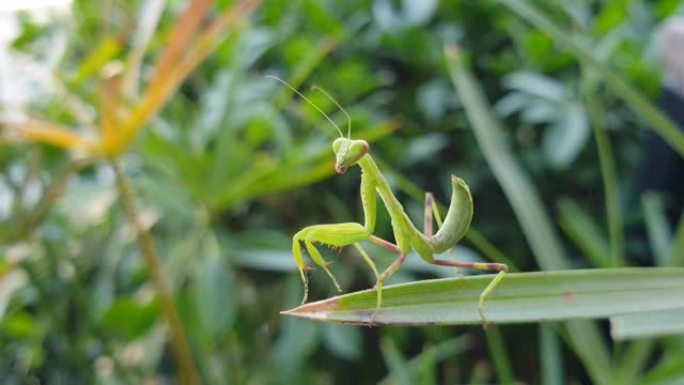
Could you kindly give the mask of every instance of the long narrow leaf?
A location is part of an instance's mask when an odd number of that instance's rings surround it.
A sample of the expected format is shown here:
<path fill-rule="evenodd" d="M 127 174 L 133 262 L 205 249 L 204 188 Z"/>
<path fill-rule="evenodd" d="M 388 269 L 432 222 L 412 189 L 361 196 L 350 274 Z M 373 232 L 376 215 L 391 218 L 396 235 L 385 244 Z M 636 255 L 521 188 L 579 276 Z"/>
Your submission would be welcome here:
<path fill-rule="evenodd" d="M 606 239 L 602 231 L 593 220 L 593 219 L 578 203 L 568 198 L 559 200 L 558 206 L 560 217 L 559 221 L 561 226 L 570 239 L 574 241 L 577 246 L 584 254 L 592 266 L 604 268 L 611 267 L 610 252 L 610 246 Z"/>
<path fill-rule="evenodd" d="M 589 321 L 585 319 L 568 320 L 564 323 L 571 349 L 583 362 L 587 372 L 595 384 L 614 384 L 611 359 L 610 359 L 607 346 L 603 343 L 602 332 Z M 615 300 L 617 301 L 624 300 L 624 298 Z"/>
<path fill-rule="evenodd" d="M 610 242 L 610 263 L 608 267 L 625 266 L 623 223 L 616 164 L 613 148 L 604 121 L 603 107 L 596 96 L 597 84 L 587 65 L 582 65 L 581 79 L 586 108 L 591 124 L 597 150 L 603 183 L 608 231 Z"/>
<path fill-rule="evenodd" d="M 678 308 L 684 307 L 684 268 L 621 268 L 509 274 L 497 287 L 485 303 L 484 313 L 489 323 L 520 323 L 582 318 L 605 318 L 621 314 Z M 283 313 L 289 315 L 315 320 L 368 325 L 391 325 L 482 324 L 478 309 L 479 295 L 491 280 L 491 276 L 477 276 L 464 278 L 429 280 L 386 287 L 383 292 L 383 306 L 376 313 L 376 291 L 371 289 L 304 305 Z"/>
<path fill-rule="evenodd" d="M 395 344 L 391 339 L 383 339 L 380 346 L 380 350 L 393 379 L 400 385 L 410 385 L 414 382 L 414 378 L 409 371 L 407 363 Z"/>
<path fill-rule="evenodd" d="M 645 313 L 620 315 L 611 318 L 611 334 L 615 340 L 623 340 L 670 335 L 684 335 L 684 307 L 669 309 Z M 671 293 L 666 295 L 674 296 L 679 295 L 675 290 Z"/>
<path fill-rule="evenodd" d="M 543 384 L 554 385 L 563 385 L 564 373 L 562 354 L 560 341 L 557 335 L 556 335 L 549 324 L 542 324 L 539 328 L 539 347 L 541 379 Z"/>
<path fill-rule="evenodd" d="M 417 374 L 421 370 L 424 359 L 423 360 L 423 355 L 429 350 L 433 356 L 435 361 L 439 362 L 457 355 L 472 347 L 472 340 L 470 335 L 464 335 L 460 337 L 441 342 L 437 345 L 429 347 L 417 356 L 407 361 L 406 365 L 411 374 Z M 398 383 L 390 374 L 377 383 L 379 385 L 398 385 Z"/>
<path fill-rule="evenodd" d="M 514 378 L 510 356 L 506 350 L 501 333 L 498 327 L 492 327 L 486 335 L 487 342 L 494 367 L 499 383 L 510 384 L 516 382 Z"/>
<path fill-rule="evenodd" d="M 655 261 L 656 265 L 665 265 L 667 258 L 667 254 L 670 248 L 672 235 L 670 229 L 666 216 L 665 209 L 665 205 L 662 196 L 654 192 L 648 192 L 643 194 L 641 198 L 647 232 L 652 254 Z"/>

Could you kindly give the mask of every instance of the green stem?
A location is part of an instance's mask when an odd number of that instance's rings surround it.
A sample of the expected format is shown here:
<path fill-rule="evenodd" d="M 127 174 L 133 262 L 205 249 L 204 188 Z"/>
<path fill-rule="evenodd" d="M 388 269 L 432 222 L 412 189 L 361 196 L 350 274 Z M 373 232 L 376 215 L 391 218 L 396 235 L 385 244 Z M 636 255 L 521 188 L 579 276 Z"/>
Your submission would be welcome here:
<path fill-rule="evenodd" d="M 433 346 L 429 347 L 433 352 L 434 358 L 437 363 L 445 360 L 445 359 L 453 357 L 473 347 L 473 339 L 471 335 L 466 334 L 459 337 L 445 341 Z M 406 361 L 406 366 L 409 372 L 413 374 L 419 373 L 423 364 L 423 353 Z M 377 384 L 379 385 L 396 385 L 397 382 L 390 373 Z"/>
<path fill-rule="evenodd" d="M 408 385 L 412 384 L 414 379 L 409 370 L 406 361 L 399 351 L 395 344 L 390 338 L 381 340 L 380 350 L 390 373 L 392 379 L 399 385 Z"/>
<path fill-rule="evenodd" d="M 626 384 L 634 384 L 641 383 L 639 376 L 638 376 L 648 362 L 649 358 L 652 354 L 656 345 L 654 339 L 644 339 L 640 340 L 636 340 L 630 343 L 627 348 L 621 356 L 620 364 L 616 375 L 617 383 Z"/>
<path fill-rule="evenodd" d="M 622 229 L 622 214 L 620 206 L 620 198 L 618 188 L 617 175 L 614 155 L 607 131 L 603 123 L 601 116 L 601 109 L 595 95 L 596 88 L 587 83 L 588 75 L 588 68 L 583 63 L 582 68 L 582 77 L 585 84 L 584 94 L 587 109 L 596 142 L 605 195 L 607 221 L 610 241 L 611 265 L 616 267 L 625 265 L 624 248 L 624 239 Z"/>
<path fill-rule="evenodd" d="M 563 360 L 560 341 L 552 325 L 545 323 L 539 324 L 539 348 L 541 365 L 541 383 L 549 385 L 564 385 L 564 375 Z"/>
<path fill-rule="evenodd" d="M 679 222 L 675 231 L 673 239 L 670 250 L 666 259 L 666 265 L 671 266 L 680 266 L 684 265 L 684 212 L 682 212 Z"/>
<path fill-rule="evenodd" d="M 133 194 L 131 187 L 120 166 L 115 159 L 111 159 L 110 163 L 115 173 L 120 196 L 125 214 L 135 230 L 137 242 L 149 272 L 151 280 L 160 298 L 162 314 L 169 326 L 171 335 L 171 343 L 179 366 L 180 376 L 180 383 L 189 385 L 199 384 L 199 375 L 193 359 L 190 348 L 173 296 L 171 288 L 163 272 L 162 264 L 154 246 L 150 233 L 140 224 Z"/>
<path fill-rule="evenodd" d="M 613 379 L 614 374 L 611 369 L 611 365 L 608 350 L 599 331 L 589 320 L 583 319 L 567 320 L 565 323 L 567 333 L 566 335 L 568 344 L 582 362 L 587 373 L 594 384 L 601 385 L 618 384 Z"/>
<path fill-rule="evenodd" d="M 504 384 L 512 384 L 516 383 L 514 377 L 510 360 L 505 348 L 499 327 L 495 326 L 489 326 L 487 332 L 485 333 L 491 356 L 497 376 L 497 383 Z"/>

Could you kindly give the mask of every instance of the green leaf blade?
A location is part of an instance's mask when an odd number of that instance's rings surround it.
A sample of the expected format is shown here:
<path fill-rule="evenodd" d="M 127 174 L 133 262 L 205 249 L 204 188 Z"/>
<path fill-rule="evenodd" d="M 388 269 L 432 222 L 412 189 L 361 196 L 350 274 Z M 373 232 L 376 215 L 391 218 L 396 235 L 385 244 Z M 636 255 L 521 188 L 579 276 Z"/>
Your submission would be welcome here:
<path fill-rule="evenodd" d="M 615 340 L 626 340 L 644 338 L 660 337 L 670 335 L 679 335 L 684 334 L 684 308 L 676 308 L 644 313 L 619 315 L 611 318 L 611 334 Z"/>
<path fill-rule="evenodd" d="M 515 323 L 549 321 L 580 318 L 607 318 L 615 315 L 684 307 L 684 268 L 624 268 L 620 269 L 602 269 L 508 274 L 486 301 L 484 310 L 488 323 Z M 344 295 L 326 300 L 307 304 L 283 313 L 304 318 L 322 321 L 367 325 L 431 325 L 440 324 L 461 325 L 482 323 L 478 311 L 479 294 L 491 280 L 491 275 L 451 279 L 442 279 L 423 281 L 386 287 L 383 292 L 383 306 L 375 315 L 376 294 L 373 289 Z"/>

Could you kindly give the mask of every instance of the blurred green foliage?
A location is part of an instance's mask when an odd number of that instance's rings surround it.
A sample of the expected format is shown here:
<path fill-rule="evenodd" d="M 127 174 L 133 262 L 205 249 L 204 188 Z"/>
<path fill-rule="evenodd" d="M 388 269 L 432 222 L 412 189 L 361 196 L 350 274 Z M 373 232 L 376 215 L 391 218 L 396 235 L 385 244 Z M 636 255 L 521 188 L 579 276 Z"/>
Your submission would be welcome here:
<path fill-rule="evenodd" d="M 370 384 L 505 383 L 512 379 L 526 383 L 673 383 L 684 381 L 684 340 L 680 337 L 642 338 L 634 342 L 614 342 L 598 328 L 575 324 L 505 326 L 486 333 L 480 328 L 356 328 L 283 318 L 278 312 L 298 304 L 302 289 L 290 252 L 290 236 L 305 225 L 359 219 L 358 170 L 333 178 L 330 144 L 336 132 L 318 113 L 264 74 L 278 75 L 303 91 L 344 127 L 344 115 L 306 86 L 318 84 L 333 94 L 352 114 L 353 136 L 367 139 L 412 218 L 421 218 L 422 204 L 396 174 L 445 199 L 452 172 L 469 183 L 476 203 L 474 226 L 521 270 L 539 270 L 518 220 L 477 142 L 449 76 L 443 53 L 444 44 L 459 44 L 500 118 L 508 124 L 502 136 L 534 185 L 554 224 L 563 232 L 562 242 L 570 267 L 611 267 L 600 168 L 580 63 L 553 40 L 496 1 L 378 0 L 267 0 L 194 71 L 119 160 L 134 188 L 142 222 L 149 228 L 163 261 L 202 384 Z M 177 369 L 160 303 L 119 200 L 113 172 L 106 162 L 94 161 L 68 179 L 60 179 L 74 156 L 46 145 L 1 143 L 0 160 L 0 378 L 4 384 L 129 384 L 154 379 L 164 382 L 176 379 Z M 153 62 L 187 2 L 76 1 L 71 16 L 40 24 L 26 14 L 20 14 L 21 32 L 11 47 L 42 63 L 54 29 L 68 34 L 66 50 L 48 63 L 57 86 L 25 107 L 32 116 L 76 128 L 90 122 L 100 99 L 98 78 L 105 67 L 124 64 L 142 30 L 153 30 L 139 75 L 149 80 Z M 651 98 L 657 97 L 661 75 L 650 44 L 656 24 L 682 9 L 679 1 L 584 0 L 534 2 L 548 17 L 589 44 L 594 55 Z M 672 239 L 683 239 L 684 227 L 662 220 L 664 207 L 652 196 L 644 198 L 644 211 L 633 187 L 644 155 L 643 140 L 649 128 L 609 90 L 596 86 L 593 95 L 612 144 L 624 214 L 619 226 L 635 235 L 625 238 L 627 264 L 667 264 Z M 373 278 L 355 253 L 344 251 L 333 266 L 345 290 L 369 288 Z M 410 262 L 393 283 L 454 273 Z M 326 298 L 334 292 L 321 273 L 313 275 L 313 298 Z M 475 240 L 457 249 L 458 255 L 476 259 L 487 253 Z M 42 211 L 40 202 L 58 184 L 65 183 L 61 195 Z M 380 209 L 377 234 L 390 237 L 389 218 Z M 392 256 L 372 248 L 380 264 L 389 262 Z M 158 25 L 152 22 L 155 4 L 162 7 Z M 218 1 L 213 13 L 230 6 L 231 1 Z M 638 231 L 646 222 L 650 239 Z"/>

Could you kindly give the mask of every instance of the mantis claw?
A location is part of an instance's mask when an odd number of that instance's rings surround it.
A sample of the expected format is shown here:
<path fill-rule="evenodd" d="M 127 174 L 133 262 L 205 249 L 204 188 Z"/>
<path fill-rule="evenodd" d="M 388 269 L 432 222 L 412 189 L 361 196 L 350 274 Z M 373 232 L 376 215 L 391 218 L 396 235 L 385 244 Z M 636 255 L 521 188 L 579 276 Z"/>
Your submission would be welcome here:
<path fill-rule="evenodd" d="M 371 317 L 371 318 L 369 326 L 371 326 L 371 327 L 376 325 L 376 320 L 379 310 L 380 309 L 376 309 L 373 313 Z"/>
<path fill-rule="evenodd" d="M 478 309 L 479 315 L 481 319 L 483 329 L 487 330 L 489 326 L 489 322 L 487 320 L 485 316 L 484 311 L 482 304 L 478 307 Z"/>
<path fill-rule="evenodd" d="M 329 265 L 333 262 L 329 261 L 322 266 L 324 270 L 333 282 L 338 292 L 342 292 L 343 291 L 341 288 L 341 287 L 332 273 L 330 269 L 328 269 L 328 265 Z"/>
<path fill-rule="evenodd" d="M 330 276 L 338 293 L 342 293 L 343 291 L 341 287 L 338 283 L 334 276 L 331 273 Z"/>
<path fill-rule="evenodd" d="M 382 299 L 383 281 L 382 279 L 378 279 L 374 287 L 373 288 L 376 292 L 376 307 L 371 317 L 371 323 L 370 321 L 371 326 L 375 325 L 377 316 L 379 312 L 382 305 Z"/>
<path fill-rule="evenodd" d="M 304 291 L 301 303 L 301 305 L 304 305 L 306 302 L 308 298 L 308 293 L 309 289 L 308 285 L 308 281 L 305 280 L 303 283 L 304 285 Z"/>

